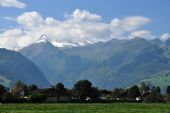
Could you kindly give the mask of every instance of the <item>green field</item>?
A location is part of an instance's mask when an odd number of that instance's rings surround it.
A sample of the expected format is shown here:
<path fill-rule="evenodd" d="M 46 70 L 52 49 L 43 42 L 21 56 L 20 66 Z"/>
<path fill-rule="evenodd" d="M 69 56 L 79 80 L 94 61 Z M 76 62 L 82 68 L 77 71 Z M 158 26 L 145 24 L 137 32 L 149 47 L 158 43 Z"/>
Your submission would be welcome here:
<path fill-rule="evenodd" d="M 170 104 L 146 104 L 140 103 L 142 104 L 128 103 L 115 103 L 111 104 L 1 104 L 0 107 L 0 113 L 170 113 Z"/>

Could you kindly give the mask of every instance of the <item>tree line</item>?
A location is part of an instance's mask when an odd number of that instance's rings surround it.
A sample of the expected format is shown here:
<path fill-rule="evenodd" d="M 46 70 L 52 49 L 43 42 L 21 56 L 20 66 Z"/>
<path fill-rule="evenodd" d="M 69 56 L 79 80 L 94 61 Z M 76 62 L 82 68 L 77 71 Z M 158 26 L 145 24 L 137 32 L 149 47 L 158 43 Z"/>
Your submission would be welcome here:
<path fill-rule="evenodd" d="M 97 89 L 99 88 L 93 86 L 91 82 L 87 80 L 80 80 L 73 85 L 75 86 L 71 89 L 64 88 L 64 84 L 60 83 L 58 83 L 54 86 L 49 87 L 51 88 L 43 88 L 45 89 L 38 88 L 38 86 L 34 84 L 30 85 L 26 85 L 26 84 L 20 81 L 17 81 L 15 85 L 10 89 L 2 85 L 0 85 L 0 101 L 1 103 L 20 102 L 39 102 L 37 103 L 44 102 L 170 102 L 170 86 L 167 87 L 166 94 L 161 94 L 161 90 L 160 87 L 150 87 L 145 83 L 141 83 L 140 87 L 139 85 L 134 85 L 128 88 L 115 88 L 113 91 L 109 90 L 103 89 L 105 90 Z"/>

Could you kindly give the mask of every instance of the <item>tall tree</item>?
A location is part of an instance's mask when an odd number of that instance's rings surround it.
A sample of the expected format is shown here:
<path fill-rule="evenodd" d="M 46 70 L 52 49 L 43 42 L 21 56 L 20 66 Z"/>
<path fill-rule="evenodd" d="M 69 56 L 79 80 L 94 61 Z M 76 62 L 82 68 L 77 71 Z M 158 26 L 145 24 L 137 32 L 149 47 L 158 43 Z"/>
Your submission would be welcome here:
<path fill-rule="evenodd" d="M 153 92 L 157 93 L 158 94 L 162 93 L 161 92 L 161 90 L 159 86 L 157 87 L 154 89 L 153 88 Z"/>
<path fill-rule="evenodd" d="M 5 94 L 6 90 L 6 88 L 2 85 L 0 83 L 0 103 L 2 99 L 4 94 Z"/>
<path fill-rule="evenodd" d="M 149 91 L 149 86 L 147 85 L 143 82 L 142 81 L 140 89 L 141 93 L 145 93 Z"/>
<path fill-rule="evenodd" d="M 28 95 L 32 93 L 34 93 L 32 92 L 38 89 L 38 86 L 34 84 L 30 84 L 32 85 L 29 85 L 27 89 L 27 93 Z"/>
<path fill-rule="evenodd" d="M 91 90 L 89 97 L 94 100 L 98 100 L 98 98 L 100 94 L 100 93 L 97 87 L 92 87 Z"/>
<path fill-rule="evenodd" d="M 140 96 L 140 91 L 138 86 L 136 85 L 132 86 L 129 90 L 128 88 L 128 95 L 127 93 L 128 97 L 129 98 L 134 99 L 139 96 Z"/>
<path fill-rule="evenodd" d="M 55 89 L 57 93 L 57 100 L 59 103 L 60 99 L 61 94 L 65 92 L 65 89 L 64 84 L 60 83 L 57 83 L 55 87 Z"/>
<path fill-rule="evenodd" d="M 170 86 L 167 86 L 167 94 L 170 94 Z"/>
<path fill-rule="evenodd" d="M 38 89 L 37 85 L 33 84 L 31 85 L 29 85 L 28 88 L 29 91 L 34 91 Z"/>
<path fill-rule="evenodd" d="M 153 87 L 149 95 L 148 95 L 144 98 L 144 102 L 164 102 L 164 98 L 162 94 L 161 96 L 161 92 L 160 87 L 155 87 L 157 88 Z"/>
<path fill-rule="evenodd" d="M 24 93 L 21 95 L 24 95 L 26 91 L 27 93 L 27 85 L 20 81 L 20 80 L 18 81 L 17 81 L 12 90 L 12 92 L 19 95 L 19 93 L 20 95 L 22 91 Z"/>
<path fill-rule="evenodd" d="M 90 81 L 86 80 L 82 80 L 78 81 L 75 85 L 74 83 L 73 91 L 73 95 L 78 99 L 80 100 L 84 100 L 87 98 L 85 97 L 90 97 L 91 99 L 90 95 L 91 96 L 92 91 L 94 91 L 92 85 L 92 83 Z"/>
<path fill-rule="evenodd" d="M 127 97 L 127 91 L 124 89 L 119 88 L 121 89 L 117 88 L 115 88 L 113 92 L 112 90 L 112 96 L 114 99 L 119 98 L 123 98 Z"/>
<path fill-rule="evenodd" d="M 1 96 L 6 92 L 6 88 L 2 85 L 0 83 L 0 96 Z"/>

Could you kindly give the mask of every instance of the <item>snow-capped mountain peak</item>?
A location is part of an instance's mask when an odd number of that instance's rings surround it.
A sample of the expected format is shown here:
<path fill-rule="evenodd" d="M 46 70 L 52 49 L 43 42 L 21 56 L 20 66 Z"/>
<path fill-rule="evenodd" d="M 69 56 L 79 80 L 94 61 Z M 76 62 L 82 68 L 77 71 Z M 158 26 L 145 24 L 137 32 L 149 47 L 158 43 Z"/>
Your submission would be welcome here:
<path fill-rule="evenodd" d="M 66 48 L 77 47 L 82 46 L 80 47 L 85 46 L 91 44 L 93 44 L 89 41 L 80 42 L 72 41 L 61 42 L 57 41 L 52 41 L 54 42 L 50 42 L 56 47 L 63 47 L 61 48 L 65 47 Z"/>
<path fill-rule="evenodd" d="M 79 47 L 85 46 L 90 44 L 94 44 L 90 41 L 85 41 L 81 42 L 73 41 L 49 41 L 47 36 L 44 34 L 43 34 L 39 37 L 41 38 L 37 38 L 39 39 L 35 42 L 34 43 L 34 44 L 45 43 L 49 43 L 56 47 L 63 48 L 67 48 L 78 47 L 81 46 Z"/>
<path fill-rule="evenodd" d="M 38 43 L 45 43 L 50 41 L 47 40 L 47 36 L 44 34 L 40 36 L 40 38 L 35 42 Z"/>

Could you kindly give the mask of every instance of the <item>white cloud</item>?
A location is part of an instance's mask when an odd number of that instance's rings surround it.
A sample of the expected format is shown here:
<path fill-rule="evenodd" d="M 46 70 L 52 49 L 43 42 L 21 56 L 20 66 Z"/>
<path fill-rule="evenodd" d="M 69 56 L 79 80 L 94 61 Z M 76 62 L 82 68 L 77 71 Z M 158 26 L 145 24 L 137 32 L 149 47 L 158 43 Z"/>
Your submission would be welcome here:
<path fill-rule="evenodd" d="M 53 26 L 58 25 L 60 22 L 51 17 L 47 17 L 45 20 L 46 25 Z"/>
<path fill-rule="evenodd" d="M 152 34 L 150 31 L 144 30 L 138 30 L 140 31 L 135 31 L 130 34 L 129 37 L 131 39 L 137 37 L 143 38 L 149 40 L 155 39 L 157 37 L 153 35 Z"/>
<path fill-rule="evenodd" d="M 24 34 L 22 34 L 22 30 L 20 29 L 10 29 L 5 31 L 1 34 L 0 35 L 0 47 L 11 49 L 15 49 L 18 48 L 19 44 L 18 46 L 19 39 L 18 41 L 18 37 L 20 37 Z"/>
<path fill-rule="evenodd" d="M 142 27 L 142 26 L 147 24 L 151 22 L 151 20 L 149 18 L 137 16 L 133 16 L 131 17 L 127 17 L 121 20 L 116 18 L 111 21 L 111 26 L 112 26 L 111 28 L 113 36 L 119 37 L 121 35 L 125 33 L 133 31 L 138 29 Z"/>
<path fill-rule="evenodd" d="M 0 41 L 0 46 L 1 48 L 5 48 L 13 50 L 17 50 L 18 48 L 18 40 L 14 38 L 1 38 Z"/>
<path fill-rule="evenodd" d="M 68 16 L 71 20 L 78 21 L 100 21 L 101 20 L 101 16 L 100 16 L 96 14 L 92 14 L 88 11 L 86 10 L 82 10 L 76 9 L 73 13 L 72 15 L 68 15 Z"/>
<path fill-rule="evenodd" d="M 25 27 L 29 29 L 35 28 L 41 26 L 43 23 L 43 19 L 40 14 L 36 13 L 38 12 L 32 11 L 34 12 L 26 12 L 21 15 L 17 17 L 17 23 L 21 25 L 23 25 L 23 27 Z"/>
<path fill-rule="evenodd" d="M 18 23 L 18 27 L 13 29 L 7 30 L 2 33 L 0 33 L 1 36 L 0 41 L 0 47 L 5 47 L 9 49 L 12 49 L 15 44 L 15 48 L 21 48 L 30 44 L 37 40 L 42 34 L 46 34 L 48 36 L 48 40 L 54 43 L 54 41 L 64 42 L 68 41 L 72 41 L 81 43 L 85 41 L 95 42 L 100 41 L 106 41 L 111 39 L 112 38 L 120 38 L 124 37 L 124 34 L 128 34 L 137 30 L 152 21 L 149 18 L 136 16 L 123 18 L 124 19 L 116 19 L 118 18 L 113 19 L 110 23 L 102 22 L 102 17 L 99 15 L 90 13 L 89 11 L 76 9 L 73 13 L 69 15 L 67 14 L 66 18 L 62 21 L 54 19 L 55 18 L 49 17 L 43 18 L 39 13 L 35 11 L 31 12 L 26 12 L 22 14 L 16 18 L 16 22 Z M 10 45 L 11 40 L 13 43 L 15 39 L 16 41 L 14 44 Z M 140 34 L 138 33 L 132 33 L 131 35 Z M 9 40 L 5 42 L 4 40 L 8 40 L 7 39 Z M 148 33 L 144 33 L 142 34 L 146 34 Z M 9 44 L 5 43 L 9 42 Z M 19 30 L 21 31 L 16 31 Z"/>
<path fill-rule="evenodd" d="M 3 32 L 3 34 L 0 34 L 0 37 L 6 38 L 7 37 L 17 37 L 22 36 L 22 32 L 21 29 L 8 29 L 10 30 L 5 30 L 7 31 Z"/>
<path fill-rule="evenodd" d="M 54 41 L 54 40 L 63 41 L 71 40 L 76 41 L 92 40 L 95 41 L 99 39 L 108 38 L 110 38 L 110 25 L 102 22 L 100 21 L 101 17 L 95 14 L 91 14 L 90 12 L 84 10 L 82 11 L 76 9 L 68 18 L 63 21 L 55 20 L 54 18 L 50 17 L 43 19 L 41 15 L 34 11 L 32 12 L 26 12 L 21 15 L 17 18 L 17 23 L 21 25 L 25 30 L 29 30 L 29 33 L 37 34 L 36 37 L 37 35 L 46 34 L 49 38 L 49 40 Z"/>
<path fill-rule="evenodd" d="M 6 17 L 8 16 L 2 18 L 8 21 L 16 21 L 16 19 L 12 17 Z"/>
<path fill-rule="evenodd" d="M 170 34 L 169 33 L 165 33 L 161 35 L 160 40 L 165 41 L 168 39 L 170 39 Z"/>
<path fill-rule="evenodd" d="M 19 0 L 0 0 L 0 7 L 10 7 L 21 8 L 25 8 L 26 6 L 27 5 L 23 3 L 18 1 Z"/>

